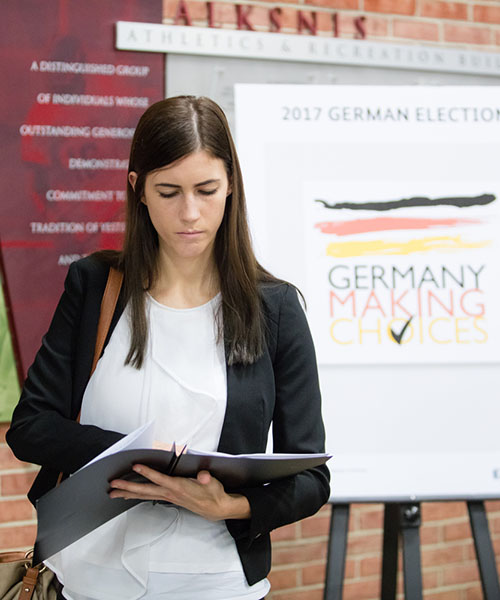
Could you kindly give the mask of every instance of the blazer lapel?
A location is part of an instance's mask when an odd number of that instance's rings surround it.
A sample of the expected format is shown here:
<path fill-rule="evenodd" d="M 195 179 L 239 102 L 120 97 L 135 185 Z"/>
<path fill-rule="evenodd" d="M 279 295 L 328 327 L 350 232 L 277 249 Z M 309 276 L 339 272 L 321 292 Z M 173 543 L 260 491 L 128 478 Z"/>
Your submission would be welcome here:
<path fill-rule="evenodd" d="M 234 452 L 235 437 L 238 427 L 238 417 L 235 402 L 236 397 L 244 392 L 240 388 L 238 379 L 235 373 L 235 366 L 229 366 L 226 361 L 227 387 L 227 394 L 226 409 L 220 438 L 218 448 L 218 452 L 231 453 L 232 448 Z"/>

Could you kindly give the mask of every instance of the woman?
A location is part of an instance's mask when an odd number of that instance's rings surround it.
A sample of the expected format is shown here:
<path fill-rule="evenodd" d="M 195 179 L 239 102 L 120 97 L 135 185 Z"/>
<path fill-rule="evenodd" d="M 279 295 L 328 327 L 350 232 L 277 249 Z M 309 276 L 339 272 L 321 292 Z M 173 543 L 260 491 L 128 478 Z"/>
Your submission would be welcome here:
<path fill-rule="evenodd" d="M 241 171 L 224 112 L 208 98 L 176 97 L 153 104 L 141 117 L 132 142 L 128 178 L 127 223 L 124 247 L 121 253 L 96 253 L 70 266 L 64 293 L 28 377 L 6 438 L 18 458 L 43 466 L 28 495 L 32 502 L 54 486 L 60 471 L 70 475 L 124 435 L 155 418 L 155 437 L 159 443 L 180 442 L 199 449 L 237 454 L 265 451 L 268 432 L 272 422 L 274 452 L 310 453 L 323 451 L 324 437 L 316 363 L 311 337 L 295 288 L 272 277 L 257 263 L 250 244 Z M 144 484 L 113 480 L 110 497 L 149 499 L 96 530 L 49 561 L 64 584 L 64 596 L 72 600 L 141 598 L 260 599 L 270 590 L 266 576 L 271 565 L 270 530 L 314 514 L 329 499 L 328 470 L 323 466 L 262 486 L 228 492 L 205 470 L 195 479 L 165 476 L 140 464 L 135 468 L 152 483 Z M 101 300 L 111 265 L 124 273 L 124 281 L 105 351 L 89 381 Z M 81 407 L 81 423 L 74 421 Z"/>

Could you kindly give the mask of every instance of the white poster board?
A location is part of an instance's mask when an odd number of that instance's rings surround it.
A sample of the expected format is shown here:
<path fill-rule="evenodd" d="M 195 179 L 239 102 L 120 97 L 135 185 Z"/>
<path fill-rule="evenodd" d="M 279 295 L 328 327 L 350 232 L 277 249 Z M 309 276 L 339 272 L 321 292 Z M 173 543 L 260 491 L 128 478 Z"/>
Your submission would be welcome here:
<path fill-rule="evenodd" d="M 236 85 L 236 136 L 246 187 L 252 233 L 260 261 L 275 274 L 296 284 L 305 293 L 308 317 L 318 353 L 328 446 L 333 455 L 333 499 L 365 500 L 407 498 L 500 497 L 500 439 L 498 435 L 500 383 L 500 217 L 500 89 L 491 87 L 417 87 Z"/>

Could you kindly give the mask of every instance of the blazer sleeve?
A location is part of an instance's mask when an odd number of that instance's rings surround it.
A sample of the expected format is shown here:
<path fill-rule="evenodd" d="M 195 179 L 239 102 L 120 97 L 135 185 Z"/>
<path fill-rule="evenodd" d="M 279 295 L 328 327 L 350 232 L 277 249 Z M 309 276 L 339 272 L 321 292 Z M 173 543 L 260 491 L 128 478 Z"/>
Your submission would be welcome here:
<path fill-rule="evenodd" d="M 123 437 L 120 433 L 103 430 L 95 426 L 81 425 L 75 421 L 79 409 L 72 401 L 74 362 L 84 298 L 84 291 L 77 262 L 70 266 L 64 285 L 64 291 L 57 307 L 48 331 L 42 340 L 42 344 L 28 373 L 19 402 L 14 411 L 11 426 L 6 435 L 7 442 L 20 460 L 37 464 L 59 472 L 73 473 L 105 449 Z"/>
<path fill-rule="evenodd" d="M 321 412 L 321 400 L 314 346 L 304 311 L 298 299 L 295 288 L 286 285 L 278 316 L 277 341 L 274 369 L 276 397 L 273 419 L 273 451 L 280 453 L 313 453 L 324 452 L 325 435 Z M 253 540 L 276 528 L 314 514 L 329 499 L 329 471 L 325 464 L 264 486 L 239 490 L 250 501 L 251 519 L 227 521 L 228 529 L 235 539 L 245 540 L 249 546 Z"/>

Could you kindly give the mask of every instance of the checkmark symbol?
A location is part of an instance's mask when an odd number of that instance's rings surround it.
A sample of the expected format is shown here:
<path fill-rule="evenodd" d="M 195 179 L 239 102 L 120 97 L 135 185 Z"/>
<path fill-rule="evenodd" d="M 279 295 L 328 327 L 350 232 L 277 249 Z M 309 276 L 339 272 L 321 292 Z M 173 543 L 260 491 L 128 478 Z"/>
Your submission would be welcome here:
<path fill-rule="evenodd" d="M 393 329 L 391 327 L 390 332 L 392 336 L 392 337 L 396 343 L 401 344 L 402 339 L 409 325 L 413 318 L 413 316 L 411 316 L 402 328 L 399 334 L 395 333 Z"/>

